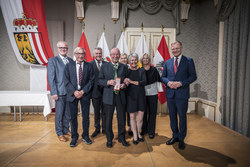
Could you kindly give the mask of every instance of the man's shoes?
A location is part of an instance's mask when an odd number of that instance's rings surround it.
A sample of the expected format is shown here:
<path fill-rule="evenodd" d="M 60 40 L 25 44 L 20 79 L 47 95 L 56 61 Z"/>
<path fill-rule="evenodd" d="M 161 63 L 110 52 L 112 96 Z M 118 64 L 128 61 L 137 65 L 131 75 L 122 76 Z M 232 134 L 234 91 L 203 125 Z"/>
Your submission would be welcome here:
<path fill-rule="evenodd" d="M 166 145 L 171 145 L 175 143 L 175 142 L 179 142 L 179 139 L 177 138 L 172 138 L 166 142 Z"/>
<path fill-rule="evenodd" d="M 109 149 L 110 148 L 112 147 L 112 142 L 107 142 L 106 145 Z"/>
<path fill-rule="evenodd" d="M 149 139 L 153 139 L 154 137 L 154 135 L 149 135 Z"/>
<path fill-rule="evenodd" d="M 106 131 L 104 130 L 102 130 L 102 134 L 106 134 Z"/>
<path fill-rule="evenodd" d="M 89 137 L 85 137 L 81 140 L 87 144 L 87 145 L 92 144 L 92 142 Z"/>
<path fill-rule="evenodd" d="M 77 143 L 77 140 L 76 139 L 72 139 L 72 141 L 70 143 L 70 147 L 75 147 Z"/>
<path fill-rule="evenodd" d="M 66 136 L 60 135 L 62 136 L 58 136 L 58 139 L 63 142 L 66 142 L 68 140 L 64 137 Z"/>
<path fill-rule="evenodd" d="M 71 133 L 69 132 L 67 133 L 62 134 L 65 136 L 71 136 Z"/>
<path fill-rule="evenodd" d="M 185 148 L 185 142 L 183 141 L 179 141 L 179 146 L 178 144 L 179 148 L 179 149 L 184 150 Z"/>
<path fill-rule="evenodd" d="M 131 145 L 124 139 L 118 139 L 118 142 L 121 143 L 122 143 L 122 145 L 127 147 L 127 146 Z"/>
<path fill-rule="evenodd" d="M 96 135 L 100 134 L 100 130 L 95 130 L 92 134 L 91 136 L 92 138 L 98 136 Z"/>

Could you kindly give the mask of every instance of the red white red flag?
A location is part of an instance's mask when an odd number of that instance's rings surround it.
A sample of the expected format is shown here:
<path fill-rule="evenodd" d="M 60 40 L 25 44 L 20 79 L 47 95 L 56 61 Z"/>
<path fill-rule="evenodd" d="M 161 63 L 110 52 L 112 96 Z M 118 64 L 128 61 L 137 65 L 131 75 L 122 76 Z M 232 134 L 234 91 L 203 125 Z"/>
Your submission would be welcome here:
<path fill-rule="evenodd" d="M 92 61 L 93 59 L 91 55 L 91 53 L 89 49 L 88 43 L 84 32 L 83 31 L 81 38 L 79 42 L 78 47 L 80 47 L 84 48 L 86 52 L 85 56 L 85 60 L 88 62 Z"/>
<path fill-rule="evenodd" d="M 161 69 L 162 71 L 164 63 L 164 62 L 171 58 L 169 52 L 168 48 L 164 35 L 163 35 L 160 42 L 157 50 L 155 54 L 153 62 L 154 66 Z M 158 98 L 161 104 L 165 103 L 166 101 L 165 92 L 165 88 L 164 84 L 162 84 L 163 88 L 164 91 L 162 92 L 158 92 Z"/>
<path fill-rule="evenodd" d="M 44 5 L 43 0 L 0 0 L 1 8 L 5 22 L 8 33 L 13 49 L 18 60 L 21 64 L 32 65 L 46 65 L 49 58 L 54 56 L 51 47 L 49 40 L 44 10 Z"/>

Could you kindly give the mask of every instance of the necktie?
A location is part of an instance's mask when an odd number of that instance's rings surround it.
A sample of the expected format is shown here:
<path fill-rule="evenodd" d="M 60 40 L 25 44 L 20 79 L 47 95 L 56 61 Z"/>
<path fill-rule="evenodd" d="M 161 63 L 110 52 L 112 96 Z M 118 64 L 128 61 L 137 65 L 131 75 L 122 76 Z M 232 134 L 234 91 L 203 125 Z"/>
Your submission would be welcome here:
<path fill-rule="evenodd" d="M 79 66 L 80 64 L 79 71 L 79 84 L 81 87 L 82 77 L 82 72 L 83 74 L 82 69 L 82 65 L 81 67 L 82 64 L 80 62 Z"/>
<path fill-rule="evenodd" d="M 98 66 L 97 65 L 99 72 L 101 67 L 100 65 L 100 62 L 99 61 L 97 62 Z"/>
<path fill-rule="evenodd" d="M 115 79 L 117 76 L 117 64 L 114 64 L 115 72 Z M 120 91 L 116 90 L 113 92 L 117 95 L 119 92 Z"/>
<path fill-rule="evenodd" d="M 68 62 L 68 60 L 65 56 L 63 59 L 65 66 Z"/>
<path fill-rule="evenodd" d="M 178 67 L 178 56 L 175 61 L 174 68 L 174 73 L 176 74 Z"/>

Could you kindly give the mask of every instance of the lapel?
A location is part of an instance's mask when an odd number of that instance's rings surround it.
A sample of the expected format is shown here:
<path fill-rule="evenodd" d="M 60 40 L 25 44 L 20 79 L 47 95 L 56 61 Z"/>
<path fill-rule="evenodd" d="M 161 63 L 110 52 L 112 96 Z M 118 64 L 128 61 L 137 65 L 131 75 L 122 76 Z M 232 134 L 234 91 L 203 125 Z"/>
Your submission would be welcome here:
<path fill-rule="evenodd" d="M 173 72 L 174 74 L 174 57 L 170 59 L 170 68 Z"/>
<path fill-rule="evenodd" d="M 70 69 L 68 70 L 72 71 L 72 81 L 74 84 L 75 82 L 77 86 L 77 77 L 76 66 L 76 62 L 74 61 L 69 62 L 71 63 Z"/>
<path fill-rule="evenodd" d="M 57 57 L 56 55 L 56 58 L 60 66 L 65 66 L 64 62 L 63 61 L 60 56 L 59 54 Z"/>
<path fill-rule="evenodd" d="M 186 57 L 182 55 L 182 57 L 177 69 L 176 76 L 178 72 L 181 71 L 182 67 L 183 68 L 186 61 Z"/>
<path fill-rule="evenodd" d="M 82 78 L 82 82 L 81 82 L 82 84 L 85 79 L 86 81 L 87 74 L 88 72 L 87 67 L 88 69 L 86 61 L 84 61 L 83 70 L 82 76 L 83 74 Z"/>

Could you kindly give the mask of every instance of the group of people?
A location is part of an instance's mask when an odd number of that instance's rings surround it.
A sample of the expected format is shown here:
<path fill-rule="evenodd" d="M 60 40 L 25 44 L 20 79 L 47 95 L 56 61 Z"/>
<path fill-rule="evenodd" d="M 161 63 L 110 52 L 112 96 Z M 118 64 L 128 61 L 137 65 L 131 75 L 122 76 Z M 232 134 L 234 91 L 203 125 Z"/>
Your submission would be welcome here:
<path fill-rule="evenodd" d="M 94 121 L 95 131 L 91 134 L 92 139 L 102 132 L 106 135 L 107 141 L 106 146 L 110 149 L 113 145 L 114 134 L 112 129 L 113 115 L 116 108 L 118 127 L 118 141 L 124 146 L 131 145 L 125 140 L 126 126 L 126 117 L 127 119 L 128 133 L 133 136 L 133 144 L 137 145 L 140 142 L 144 142 L 144 135 L 147 134 L 152 140 L 155 136 L 158 95 L 157 83 L 162 82 L 166 85 L 166 94 L 171 124 L 171 128 L 173 135 L 171 139 L 166 142 L 167 146 L 179 141 L 179 148 L 184 150 L 185 146 L 184 140 L 187 131 L 186 114 L 188 106 L 189 90 L 189 85 L 197 79 L 194 63 L 192 59 L 182 55 L 182 44 L 178 41 L 171 44 L 171 49 L 174 57 L 165 62 L 161 78 L 157 69 L 151 65 L 150 55 L 144 54 L 140 60 L 136 52 L 128 56 L 125 54 L 121 54 L 119 48 L 113 48 L 110 53 L 111 61 L 107 62 L 103 61 L 102 48 L 95 48 L 93 52 L 94 60 L 90 62 L 85 62 L 85 50 L 80 47 L 74 48 L 75 61 L 69 57 L 67 57 L 68 47 L 67 43 L 60 40 L 57 44 L 59 55 L 49 59 L 48 66 L 48 80 L 52 97 L 56 102 L 55 127 L 59 140 L 64 142 L 67 141 L 66 135 L 71 136 L 70 147 L 75 147 L 79 138 L 77 117 L 78 113 L 78 104 L 81 103 L 83 133 L 82 134 L 82 141 L 88 144 L 92 144 L 92 140 L 89 137 L 89 120 L 90 100 L 92 100 L 94 111 Z M 138 67 L 139 60 L 143 67 Z M 179 127 L 178 125 L 177 112 L 179 116 Z M 71 126 L 71 134 L 69 130 L 69 122 Z"/>

